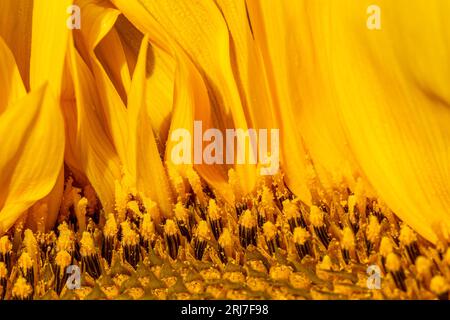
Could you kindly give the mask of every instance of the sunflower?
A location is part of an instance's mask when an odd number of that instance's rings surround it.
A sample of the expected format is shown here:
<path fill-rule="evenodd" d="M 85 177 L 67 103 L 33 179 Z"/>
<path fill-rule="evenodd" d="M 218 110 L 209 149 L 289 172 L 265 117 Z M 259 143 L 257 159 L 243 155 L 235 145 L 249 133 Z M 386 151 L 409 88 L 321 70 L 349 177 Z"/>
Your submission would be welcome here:
<path fill-rule="evenodd" d="M 444 26 L 450 4 L 443 1 L 377 0 L 378 28 L 367 28 L 373 1 L 330 0 L 326 1 L 198 0 L 51 0 L 4 0 L 0 5 L 0 89 L 0 134 L 3 149 L 0 159 L 0 285 L 0 297 L 15 299 L 45 298 L 64 299 L 186 299 L 233 299 L 270 298 L 274 299 L 393 298 L 448 299 L 450 288 L 450 184 L 450 72 L 449 57 L 450 30 Z M 204 149 L 208 141 L 196 140 L 196 122 L 205 130 L 263 130 L 279 132 L 279 136 L 270 135 L 271 151 L 268 155 L 280 169 L 273 175 L 261 175 L 261 151 L 254 162 L 250 154 L 242 161 L 201 162 L 197 160 L 196 148 Z M 180 145 L 177 135 L 181 128 L 193 140 L 182 146 L 189 161 L 180 164 L 172 156 Z M 64 285 L 67 270 L 79 265 L 82 277 L 77 291 Z M 79 14 L 80 27 L 71 30 L 65 25 L 70 14 Z M 235 145 L 227 146 L 214 156 L 235 155 Z"/>

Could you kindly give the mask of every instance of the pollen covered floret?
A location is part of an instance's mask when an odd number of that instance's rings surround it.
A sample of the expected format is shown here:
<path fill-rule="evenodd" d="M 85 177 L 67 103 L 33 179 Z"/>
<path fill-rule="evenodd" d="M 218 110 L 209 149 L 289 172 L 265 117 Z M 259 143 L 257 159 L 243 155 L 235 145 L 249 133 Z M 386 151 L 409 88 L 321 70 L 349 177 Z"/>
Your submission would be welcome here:
<path fill-rule="evenodd" d="M 67 215 L 54 229 L 46 234 L 29 230 L 18 229 L 0 238 L 0 299 L 38 299 L 42 298 L 67 299 L 261 299 L 332 299 L 337 297 L 352 299 L 377 299 L 382 296 L 393 299 L 416 298 L 449 299 L 450 249 L 445 246 L 435 247 L 381 208 L 368 207 L 367 212 L 359 212 L 356 196 L 344 202 L 338 200 L 316 201 L 317 205 L 308 206 L 297 199 L 282 186 L 279 180 L 273 189 L 262 183 L 257 191 L 238 199 L 239 205 L 228 203 L 206 187 L 203 181 L 191 172 L 191 179 L 196 185 L 195 191 L 187 196 L 181 196 L 173 206 L 171 217 L 162 214 L 156 202 L 130 195 L 115 203 L 118 208 L 106 214 L 98 204 L 98 221 L 86 215 L 83 228 Z M 380 291 L 367 290 L 367 268 L 374 265 L 380 268 L 382 278 Z M 73 290 L 67 285 L 69 274 L 74 266 L 81 269 L 81 289 Z M 347 211 L 348 202 L 353 207 Z M 357 279 L 350 284 L 348 279 Z M 201 192 L 201 200 L 196 197 Z"/>

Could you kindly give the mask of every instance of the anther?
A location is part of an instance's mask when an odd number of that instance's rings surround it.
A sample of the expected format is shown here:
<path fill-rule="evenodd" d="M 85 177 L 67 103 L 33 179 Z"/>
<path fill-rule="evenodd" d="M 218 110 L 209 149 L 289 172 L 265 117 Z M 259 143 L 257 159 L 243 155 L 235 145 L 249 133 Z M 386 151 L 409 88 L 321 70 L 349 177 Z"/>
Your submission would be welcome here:
<path fill-rule="evenodd" d="M 215 239 L 218 240 L 223 228 L 222 217 L 219 207 L 218 207 L 216 202 L 214 199 L 210 199 L 208 209 L 208 220 L 211 228 L 212 234 L 213 234 Z"/>
<path fill-rule="evenodd" d="M 239 220 L 239 236 L 241 245 L 245 248 L 249 245 L 256 245 L 257 222 L 255 218 L 252 214 L 250 210 L 245 210 L 241 216 Z"/>
<path fill-rule="evenodd" d="M 326 226 L 324 222 L 324 213 L 316 206 L 311 206 L 310 213 L 310 217 L 309 217 L 315 233 L 321 242 L 325 247 L 327 249 L 331 240 L 328 234 Z"/>
<path fill-rule="evenodd" d="M 308 255 L 312 257 L 313 255 L 312 250 L 311 237 L 309 233 L 306 228 L 300 227 L 296 227 L 294 230 L 293 236 L 293 240 L 298 254 L 301 260 L 302 259 Z"/>
<path fill-rule="evenodd" d="M 283 212 L 289 225 L 290 229 L 292 233 L 296 227 L 299 227 L 306 228 L 306 224 L 301 212 L 298 207 L 293 201 L 289 200 L 284 200 L 283 203 Z"/>
<path fill-rule="evenodd" d="M 174 221 L 170 219 L 168 219 L 165 224 L 164 227 L 164 234 L 166 245 L 167 251 L 172 259 L 176 259 L 178 255 L 178 249 L 181 243 L 179 234 L 178 229 Z"/>
<path fill-rule="evenodd" d="M 202 258 L 207 245 L 207 243 L 209 236 L 209 230 L 206 221 L 200 221 L 195 231 L 193 242 L 194 254 L 196 259 L 201 260 Z"/>
<path fill-rule="evenodd" d="M 83 271 L 85 271 L 91 276 L 95 279 L 99 278 L 101 274 L 101 267 L 98 255 L 95 248 L 94 241 L 91 234 L 85 231 L 82 235 L 80 252 L 81 256 L 82 266 Z"/>
<path fill-rule="evenodd" d="M 278 229 L 277 228 L 272 222 L 269 221 L 264 223 L 263 228 L 263 232 L 269 251 L 270 254 L 273 255 L 280 244 L 279 241 Z"/>

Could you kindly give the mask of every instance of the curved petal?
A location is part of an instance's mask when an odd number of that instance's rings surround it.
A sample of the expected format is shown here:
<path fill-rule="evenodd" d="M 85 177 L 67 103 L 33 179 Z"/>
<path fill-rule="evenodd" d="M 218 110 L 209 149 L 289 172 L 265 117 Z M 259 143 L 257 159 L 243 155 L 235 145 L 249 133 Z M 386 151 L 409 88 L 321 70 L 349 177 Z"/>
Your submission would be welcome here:
<path fill-rule="evenodd" d="M 72 76 L 74 84 L 76 98 L 77 118 L 78 120 L 77 125 L 76 154 L 80 156 L 81 167 L 96 191 L 104 208 L 108 212 L 112 212 L 115 203 L 114 188 L 115 182 L 121 180 L 121 164 L 114 147 L 101 120 L 99 113 L 99 106 L 100 102 L 96 90 L 93 77 L 88 68 L 73 46 L 69 46 L 69 66 Z"/>
<path fill-rule="evenodd" d="M 0 35 L 10 49 L 14 57 L 23 80 L 24 85 L 27 90 L 29 89 L 29 77 L 31 48 L 31 39 L 33 15 L 33 1 L 29 0 L 4 0 L 0 2 Z"/>
<path fill-rule="evenodd" d="M 17 102 L 17 104 L 6 110 L 0 117 L 0 133 L 2 148 L 0 160 L 0 183 L 2 190 L 0 197 L 0 235 L 9 229 L 20 216 L 24 212 L 38 200 L 44 198 L 54 187 L 60 171 L 54 169 L 62 166 L 64 147 L 64 127 L 61 113 L 51 94 L 47 91 L 49 87 L 45 86 L 32 92 Z M 26 108 L 27 112 L 23 112 Z"/>
<path fill-rule="evenodd" d="M 433 225 L 437 224 L 450 229 L 450 184 L 450 85 L 450 60 L 450 31 L 446 26 L 447 16 L 450 12 L 450 4 L 445 1 L 410 2 L 402 1 L 378 1 L 382 14 L 382 28 L 375 31 L 355 27 L 366 23 L 367 15 L 359 16 L 354 14 L 369 7 L 369 1 L 363 1 L 357 5 L 346 2 L 347 11 L 339 10 L 343 1 L 332 1 L 330 9 L 334 14 L 328 18 L 334 26 L 323 45 L 334 54 L 330 62 L 330 79 L 333 83 L 333 88 L 352 149 L 364 173 L 379 195 L 398 216 L 429 240 L 436 241 L 436 236 L 433 231 Z M 318 18 L 322 12 L 316 8 Z"/>
<path fill-rule="evenodd" d="M 214 122 L 213 126 L 220 129 L 233 128 L 247 129 L 247 121 L 243 110 L 238 88 L 235 82 L 229 54 L 229 40 L 227 27 L 220 12 L 214 2 L 197 1 L 184 1 L 165 0 L 157 2 L 143 1 L 136 3 L 120 0 L 113 0 L 114 4 L 142 31 L 149 34 L 150 39 L 160 47 L 175 56 L 173 49 L 174 45 L 181 47 L 199 71 L 207 87 L 211 102 Z M 236 170 L 241 178 L 239 181 L 244 191 L 248 192 L 252 190 L 256 182 L 256 166 L 251 165 L 236 165 Z M 226 165 L 218 171 L 223 171 L 227 169 Z M 196 104 L 195 108 L 203 108 Z"/>
<path fill-rule="evenodd" d="M 6 109 L 8 105 L 12 105 L 19 99 L 23 97 L 26 93 L 18 68 L 16 64 L 13 56 L 9 49 L 1 37 L 0 38 L 0 98 L 0 116 L 5 109 Z"/>
<path fill-rule="evenodd" d="M 128 153 L 130 160 L 127 167 L 132 171 L 131 174 L 136 180 L 136 185 L 138 190 L 142 190 L 145 195 L 151 199 L 157 202 L 162 212 L 168 217 L 173 216 L 173 200 L 168 180 L 154 136 L 149 116 L 147 112 L 145 95 L 146 75 L 146 67 L 148 43 L 148 38 L 144 36 L 142 43 L 133 77 L 128 100 L 129 102 L 127 111 L 129 123 L 129 142 Z"/>

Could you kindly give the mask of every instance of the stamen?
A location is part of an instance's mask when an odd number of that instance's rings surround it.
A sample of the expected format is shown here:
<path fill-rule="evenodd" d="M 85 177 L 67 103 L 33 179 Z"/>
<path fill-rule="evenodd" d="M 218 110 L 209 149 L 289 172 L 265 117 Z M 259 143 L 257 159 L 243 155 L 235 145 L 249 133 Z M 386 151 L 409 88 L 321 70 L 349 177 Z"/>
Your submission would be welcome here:
<path fill-rule="evenodd" d="M 122 236 L 121 242 L 124 252 L 124 257 L 127 262 L 135 269 L 140 259 L 140 245 L 139 247 L 140 239 L 139 234 L 134 230 L 128 221 L 121 222 Z"/>
<path fill-rule="evenodd" d="M 11 270 L 11 262 L 12 244 L 8 237 L 9 236 L 4 236 L 0 238 L 0 262 L 4 262 L 8 271 L 10 272 Z"/>
<path fill-rule="evenodd" d="M 179 247 L 181 242 L 179 234 L 178 229 L 174 221 L 170 219 L 168 219 L 165 224 L 164 227 L 164 234 L 166 245 L 167 251 L 172 259 L 176 259 L 178 255 L 178 249 Z"/>
<path fill-rule="evenodd" d="M 401 265 L 401 261 L 399 257 L 394 253 L 389 253 L 386 259 L 386 267 L 389 272 L 394 280 L 395 284 L 397 288 L 405 292 L 407 291 L 406 285 L 405 281 L 406 277 Z"/>
<path fill-rule="evenodd" d="M 201 260 L 203 256 L 204 252 L 206 248 L 207 242 L 209 238 L 209 230 L 206 221 L 201 220 L 203 221 L 200 221 L 195 232 L 194 240 L 194 246 L 193 244 L 195 258 L 199 260 Z"/>
<path fill-rule="evenodd" d="M 388 237 L 384 236 L 381 240 L 379 250 L 381 258 L 381 263 L 384 270 L 384 271 L 388 271 L 386 269 L 386 259 L 389 254 L 393 252 L 393 246 L 392 242 Z"/>
<path fill-rule="evenodd" d="M 233 243 L 231 234 L 228 228 L 224 228 L 223 231 L 218 240 L 219 248 L 219 256 L 222 262 L 225 263 L 227 262 L 229 257 L 232 257 L 232 253 L 234 249 L 233 247 Z"/>
<path fill-rule="evenodd" d="M 222 232 L 223 227 L 222 220 L 222 216 L 219 207 L 218 207 L 216 202 L 214 199 L 210 199 L 208 209 L 208 218 L 211 229 L 215 239 L 218 240 L 219 237 Z"/>
<path fill-rule="evenodd" d="M 371 215 L 369 218 L 369 224 L 367 225 L 366 232 L 366 240 L 367 238 L 366 245 L 367 253 L 369 256 L 372 250 L 373 250 L 375 245 L 378 241 L 380 236 L 381 228 L 381 227 L 376 216 Z"/>
<path fill-rule="evenodd" d="M 430 286 L 430 289 L 438 296 L 439 300 L 448 300 L 449 298 L 449 294 L 450 288 L 449 290 L 449 285 L 444 277 L 438 275 L 432 278 Z"/>
<path fill-rule="evenodd" d="M 252 214 L 250 210 L 245 210 L 241 216 L 239 220 L 239 236 L 241 245 L 246 249 L 248 245 L 252 245 L 256 246 L 256 238 L 257 226 L 257 222 L 255 218 Z"/>
<path fill-rule="evenodd" d="M 15 300 L 32 300 L 33 290 L 31 286 L 27 281 L 26 279 L 21 276 L 20 275 L 14 284 L 12 291 L 12 298 Z"/>
<path fill-rule="evenodd" d="M 82 235 L 80 252 L 81 256 L 82 266 L 83 271 L 85 271 L 91 276 L 95 279 L 99 278 L 101 274 L 101 267 L 98 255 L 96 251 L 93 239 L 90 233 L 85 231 Z"/>
<path fill-rule="evenodd" d="M 297 226 L 294 230 L 293 236 L 293 240 L 298 254 L 301 260 L 302 259 L 308 255 L 312 257 L 313 255 L 312 250 L 311 237 L 309 233 L 306 228 L 298 227 Z"/>
<path fill-rule="evenodd" d="M 68 278 L 68 273 L 67 275 L 66 269 L 72 262 L 72 257 L 67 251 L 63 250 L 58 252 L 55 258 L 55 291 L 59 296 L 66 283 Z"/>
<path fill-rule="evenodd" d="M 175 211 L 175 217 L 178 227 L 180 231 L 181 235 L 187 238 L 188 242 L 190 242 L 192 237 L 192 228 L 190 215 L 192 214 L 180 203 L 182 202 L 178 202 L 175 206 L 174 213 Z"/>
<path fill-rule="evenodd" d="M 306 228 L 306 224 L 304 219 L 299 209 L 296 204 L 292 201 L 288 200 L 284 200 L 283 203 L 283 212 L 288 223 L 290 228 L 290 231 L 293 232 L 296 227 L 299 227 Z"/>
<path fill-rule="evenodd" d="M 33 288 L 34 286 L 34 270 L 33 268 L 34 264 L 32 259 L 28 253 L 28 252 L 24 251 L 21 255 L 18 261 L 18 265 L 22 274 L 22 275 Z"/>
<path fill-rule="evenodd" d="M 4 300 L 5 294 L 6 296 L 7 286 L 8 270 L 5 263 L 4 262 L 0 262 L 0 300 Z"/>
<path fill-rule="evenodd" d="M 324 222 L 324 213 L 316 206 L 311 206 L 310 213 L 310 221 L 313 227 L 314 231 L 316 235 L 324 246 L 325 246 L 327 249 L 331 240 L 328 234 L 325 223 Z"/>
<path fill-rule="evenodd" d="M 357 206 L 357 198 L 355 195 L 351 195 L 348 197 L 349 217 L 350 223 L 352 227 L 354 233 L 357 233 L 359 229 L 359 210 Z"/>
<path fill-rule="evenodd" d="M 149 249 L 154 247 L 156 239 L 157 238 L 155 230 L 155 226 L 153 222 L 149 213 L 145 213 L 143 216 L 142 222 L 140 228 L 140 232 L 142 239 L 144 248 L 148 251 Z"/>
<path fill-rule="evenodd" d="M 417 238 L 415 234 L 408 226 L 404 225 L 403 225 L 400 232 L 399 239 L 400 242 L 406 249 L 410 262 L 414 264 L 417 257 L 421 254 L 419 248 L 417 241 Z"/>
<path fill-rule="evenodd" d="M 278 229 L 277 228 L 272 222 L 269 221 L 263 224 L 263 233 L 265 237 L 266 243 L 268 247 L 269 251 L 270 254 L 273 255 L 280 244 L 279 241 Z"/>
<path fill-rule="evenodd" d="M 103 231 L 104 238 L 102 244 L 102 257 L 107 261 L 108 265 L 111 265 L 112 257 L 113 252 L 115 247 L 115 240 L 118 232 L 118 228 L 114 214 L 110 213 L 107 218 Z"/>
<path fill-rule="evenodd" d="M 419 256 L 416 260 L 416 264 L 415 262 L 417 273 L 418 273 L 419 281 L 420 279 L 427 289 L 428 288 L 430 284 L 432 276 L 432 262 L 427 258 L 423 256 Z"/>
<path fill-rule="evenodd" d="M 354 250 L 355 246 L 355 240 L 353 232 L 349 227 L 345 227 L 343 231 L 342 239 L 341 242 L 342 252 L 343 258 L 346 264 L 350 264 L 349 263 L 351 259 L 351 254 Z"/>

